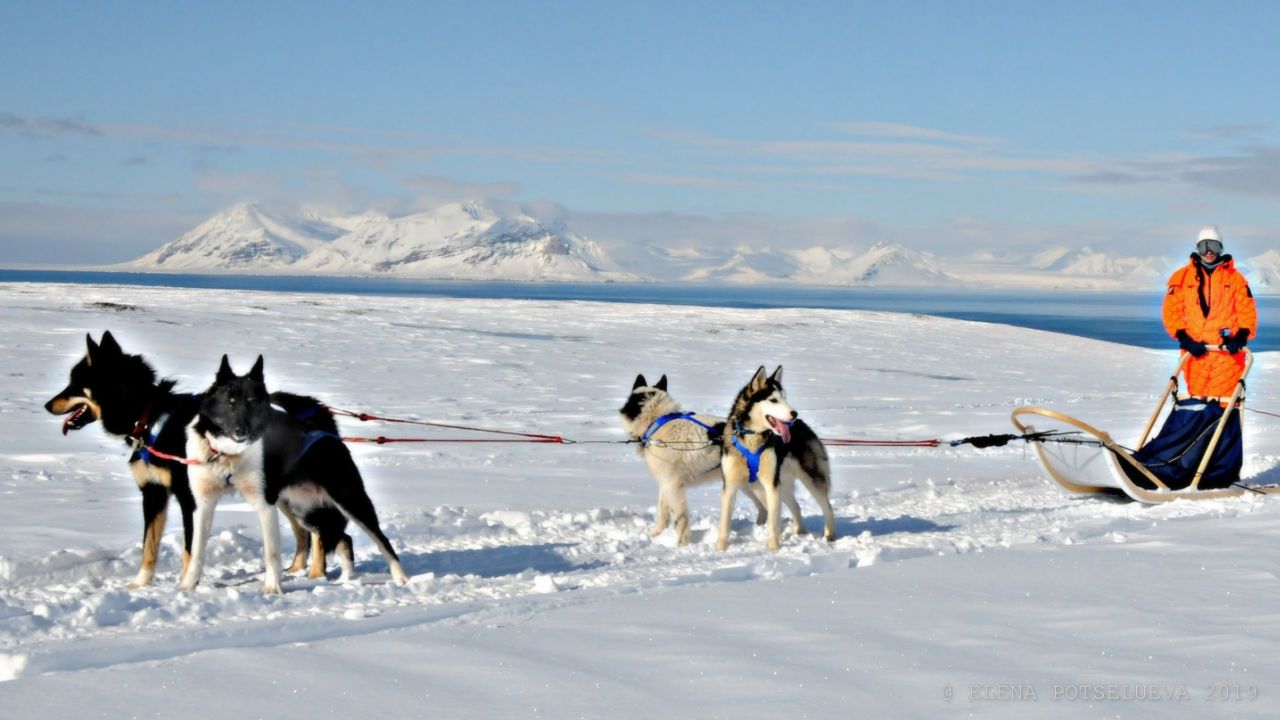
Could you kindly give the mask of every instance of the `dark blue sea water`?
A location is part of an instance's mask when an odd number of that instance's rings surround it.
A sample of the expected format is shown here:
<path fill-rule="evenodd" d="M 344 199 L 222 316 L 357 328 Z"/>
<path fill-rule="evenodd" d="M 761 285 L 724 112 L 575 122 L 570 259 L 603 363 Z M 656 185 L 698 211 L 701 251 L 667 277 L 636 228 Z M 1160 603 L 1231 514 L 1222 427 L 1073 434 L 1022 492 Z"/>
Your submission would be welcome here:
<path fill-rule="evenodd" d="M 814 308 L 874 310 L 914 313 L 1018 326 L 1152 348 L 1175 348 L 1160 323 L 1161 292 L 1128 293 L 1022 290 L 921 290 L 853 288 L 713 286 L 685 284 L 474 282 L 371 278 L 157 274 L 146 273 L 0 269 L 0 282 L 112 284 L 163 287 L 301 292 L 309 293 L 511 299 L 576 300 L 747 308 Z M 1280 333 L 1268 332 L 1280 324 L 1280 311 L 1264 296 L 1258 298 L 1261 337 L 1250 344 L 1255 351 L 1280 350 Z"/>

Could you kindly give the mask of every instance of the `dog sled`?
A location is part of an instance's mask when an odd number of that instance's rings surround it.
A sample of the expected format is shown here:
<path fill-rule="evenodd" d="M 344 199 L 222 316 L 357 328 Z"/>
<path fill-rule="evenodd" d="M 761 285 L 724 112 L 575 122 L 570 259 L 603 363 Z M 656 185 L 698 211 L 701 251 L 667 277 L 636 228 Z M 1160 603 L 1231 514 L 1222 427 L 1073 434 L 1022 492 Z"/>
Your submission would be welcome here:
<path fill-rule="evenodd" d="M 1242 432 L 1245 380 L 1252 366 L 1252 353 L 1245 348 L 1245 365 L 1240 379 L 1229 398 L 1179 397 L 1178 377 L 1189 356 L 1183 353 L 1134 449 L 1119 445 L 1110 434 L 1074 417 L 1043 407 L 1021 407 L 1012 412 L 1012 422 L 1024 436 L 1034 436 L 1035 451 L 1049 476 L 1064 488 L 1077 494 L 1122 493 L 1139 502 L 1153 504 L 1182 499 L 1207 499 L 1233 497 L 1247 492 L 1270 493 L 1280 492 L 1280 486 L 1244 486 L 1239 476 L 1243 461 Z M 1173 405 L 1155 436 L 1150 435 L 1170 399 Z M 1226 351 L 1219 347 L 1210 351 Z"/>

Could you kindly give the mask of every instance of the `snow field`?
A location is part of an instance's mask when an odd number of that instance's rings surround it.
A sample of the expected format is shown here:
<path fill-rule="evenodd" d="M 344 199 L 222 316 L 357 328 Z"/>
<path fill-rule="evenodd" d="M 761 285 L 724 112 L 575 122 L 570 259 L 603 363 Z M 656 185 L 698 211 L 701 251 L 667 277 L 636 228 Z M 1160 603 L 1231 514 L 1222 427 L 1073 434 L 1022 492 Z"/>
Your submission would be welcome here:
<path fill-rule="evenodd" d="M 840 540 L 784 535 L 782 552 L 769 554 L 741 499 L 728 552 L 714 551 L 718 487 L 691 489 L 693 544 L 676 549 L 672 531 L 650 540 L 657 489 L 615 418 L 636 373 L 666 375 L 685 409 L 721 412 L 758 365 L 784 364 L 789 400 L 823 437 L 914 439 L 1010 432 L 1009 412 L 1023 403 L 1053 406 L 1131 440 L 1151 410 L 1174 355 L 1007 327 L 886 313 L 803 310 L 744 310 L 576 303 L 291 295 L 267 293 L 9 284 L 0 287 L 6 321 L 0 421 L 0 679 L 17 700 L 74 676 L 101 693 L 109 676 L 136 665 L 170 668 L 188 685 L 203 657 L 226 653 L 256 662 L 302 643 L 324 657 L 345 646 L 402 654 L 407 633 L 466 668 L 497 657 L 523 667 L 523 675 L 489 667 L 513 694 L 497 704 L 535 697 L 548 709 L 543 686 L 622 676 L 674 653 L 707 670 L 705 643 L 721 644 L 726 667 L 752 675 L 773 665 L 742 654 L 763 636 L 722 634 L 756 617 L 764 602 L 816 613 L 814 588 L 832 587 L 859 597 L 857 615 L 793 624 L 769 612 L 765 634 L 807 632 L 831 684 L 811 699 L 833 711 L 846 700 L 914 709 L 921 718 L 962 710 L 1013 714 L 1014 706 L 941 704 L 941 687 L 987 682 L 1020 668 L 1046 692 L 1062 678 L 1041 655 L 1114 674 L 1117 665 L 1094 662 L 1090 633 L 1115 632 L 1140 598 L 1110 595 L 1151 579 L 1150 558 L 1178 566 L 1218 563 L 1234 529 L 1250 528 L 1255 546 L 1273 533 L 1275 502 L 1250 497 L 1153 507 L 1067 495 L 1045 479 L 1029 448 L 832 448 L 835 505 Z M 154 586 L 128 590 L 140 554 L 141 514 L 122 445 L 93 425 L 64 438 L 41 404 L 63 386 L 87 333 L 107 329 L 187 390 L 203 390 L 225 351 L 240 372 L 262 351 L 270 387 L 314 394 L 335 406 L 387 415 L 612 442 L 568 445 L 352 445 L 385 529 L 413 580 L 404 588 L 387 583 L 386 567 L 365 535 L 354 530 L 359 578 L 350 584 L 287 578 L 283 597 L 260 595 L 261 545 L 253 513 L 232 497 L 219 505 L 204 583 L 193 594 L 176 591 L 181 526 L 174 506 Z M 1246 473 L 1261 481 L 1279 481 L 1274 419 L 1246 417 Z M 612 688 L 638 714 L 666 692 L 718 717 L 717 694 L 675 689 L 682 674 L 675 666 L 657 673 L 663 689 Z M 1276 577 L 1255 560 L 1235 584 L 1240 611 L 1257 614 Z M 1214 620 L 1206 626 L 1231 650 L 1254 654 L 1258 637 L 1277 637 L 1277 617 L 1258 629 Z M 1273 357 L 1261 354 L 1250 382 L 1252 405 L 1275 408 Z M 365 425 L 343 418 L 345 435 L 476 436 L 409 426 Z M 411 682 L 458 712 L 479 710 L 439 676 Z M 1205 655 L 1175 631 L 1152 675 Z M 694 616 L 704 629 L 655 649 L 627 634 L 681 629 Z M 993 632 L 1008 625 L 1025 636 L 1021 651 L 968 637 L 978 625 Z M 866 676 L 876 668 L 923 689 L 928 699 L 877 689 Z M 926 604 L 902 590 L 929 580 L 957 591 Z M 585 690 L 583 705 L 548 714 L 567 718 L 602 710 L 604 696 Z M 1052 605 L 1047 629 L 1034 631 L 1045 594 L 1070 600 Z M 532 660 L 550 645 L 563 654 L 561 672 Z M 800 490 L 809 531 L 821 529 L 817 506 Z M 743 687 L 723 708 L 727 717 L 758 691 Z M 1143 637 L 1118 640 L 1126 658 L 1143 646 Z M 899 614 L 908 606 L 929 615 L 925 625 Z M 1044 561 L 1071 567 L 1070 573 L 1048 574 Z M 1193 579 L 1162 579 L 1187 593 Z M 1021 599 L 994 596 L 1025 584 Z M 993 597 L 967 595 L 986 582 Z M 519 628 L 555 641 L 532 641 Z"/>

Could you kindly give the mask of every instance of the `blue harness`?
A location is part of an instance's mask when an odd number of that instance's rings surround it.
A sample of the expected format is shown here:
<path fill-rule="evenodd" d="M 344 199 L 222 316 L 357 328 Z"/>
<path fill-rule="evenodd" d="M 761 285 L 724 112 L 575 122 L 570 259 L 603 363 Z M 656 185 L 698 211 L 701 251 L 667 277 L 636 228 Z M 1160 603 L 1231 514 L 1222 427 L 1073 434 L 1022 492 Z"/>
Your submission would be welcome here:
<path fill-rule="evenodd" d="M 325 438 L 331 438 L 341 441 L 341 436 L 333 433 L 321 430 L 313 430 L 306 433 L 304 437 L 304 446 L 298 455 L 299 459 L 308 452 L 315 442 Z"/>
<path fill-rule="evenodd" d="M 159 435 L 169 418 L 168 412 L 162 414 L 148 430 L 147 440 L 141 447 L 137 448 L 138 455 L 145 465 L 153 465 L 153 456 L 149 448 L 154 445 L 158 440 Z"/>
<path fill-rule="evenodd" d="M 749 483 L 753 483 L 757 482 L 759 474 L 760 459 L 766 446 L 762 445 L 758 450 L 753 451 L 750 449 L 739 440 L 739 433 L 735 431 L 731 438 L 734 445 L 742 454 L 747 463 L 749 470 Z M 751 433 L 751 431 L 745 431 L 744 432 Z"/>
<path fill-rule="evenodd" d="M 330 438 L 341 441 L 341 436 L 331 432 L 317 429 L 307 431 L 303 435 L 304 443 L 294 462 L 295 465 L 311 448 L 318 441 L 326 438 Z M 281 406 L 273 403 L 272 408 L 289 415 L 296 421 L 309 424 L 309 419 L 320 413 L 323 408 L 319 405 L 314 405 L 295 413 L 290 413 Z"/>
<path fill-rule="evenodd" d="M 693 412 L 687 412 L 685 413 L 671 413 L 657 418 L 649 427 L 640 439 L 640 443 L 646 447 L 650 444 L 652 436 L 664 425 L 670 421 L 683 419 L 687 420 L 708 430 L 712 436 L 719 436 L 719 431 L 714 427 L 706 424 L 693 417 L 697 414 Z"/>

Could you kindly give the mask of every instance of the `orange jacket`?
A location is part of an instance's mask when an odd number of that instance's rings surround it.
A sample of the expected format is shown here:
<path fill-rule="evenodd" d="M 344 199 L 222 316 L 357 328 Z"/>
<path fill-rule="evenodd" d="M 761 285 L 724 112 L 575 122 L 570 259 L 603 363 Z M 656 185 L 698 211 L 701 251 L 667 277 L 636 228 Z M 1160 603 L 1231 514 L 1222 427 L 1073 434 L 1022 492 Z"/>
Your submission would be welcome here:
<path fill-rule="evenodd" d="M 1185 330 L 1192 339 L 1211 345 L 1219 345 L 1224 339 L 1222 332 L 1225 328 L 1231 336 L 1242 328 L 1248 329 L 1250 340 L 1257 336 L 1257 313 L 1254 298 L 1246 280 L 1235 268 L 1231 256 L 1227 255 L 1212 273 L 1206 273 L 1196 256 L 1192 255 L 1189 263 L 1173 273 L 1169 280 L 1162 313 L 1164 326 L 1172 338 L 1181 330 Z"/>

